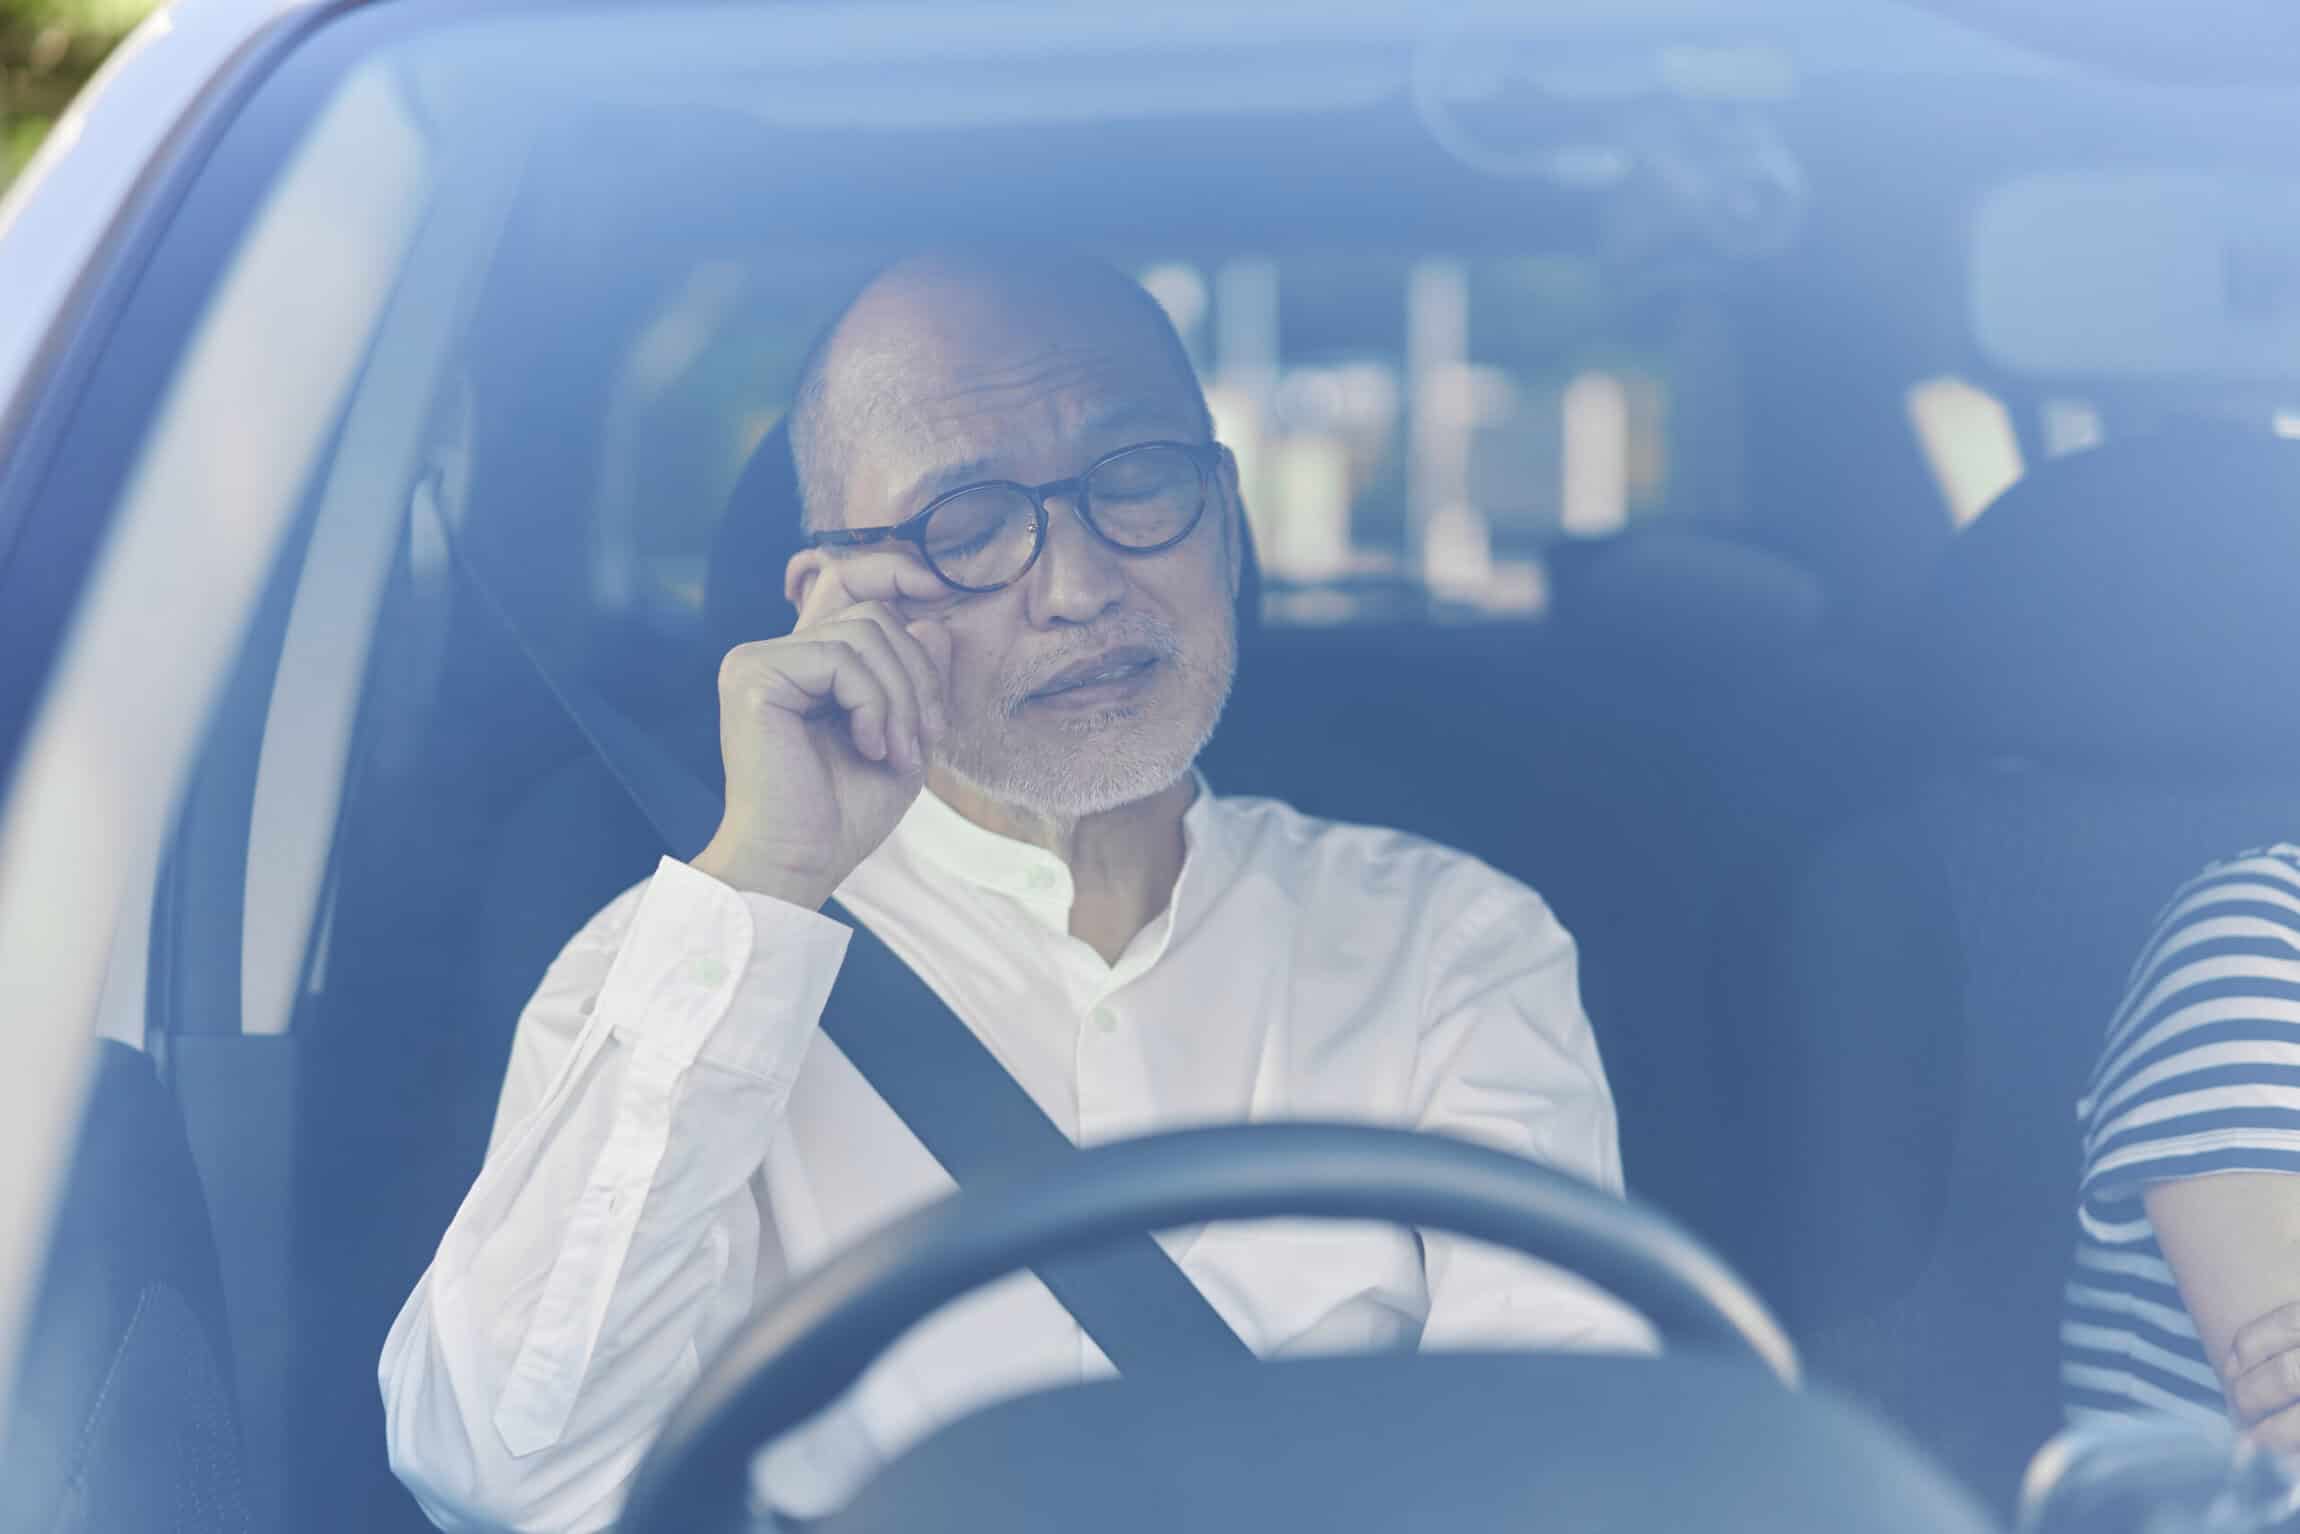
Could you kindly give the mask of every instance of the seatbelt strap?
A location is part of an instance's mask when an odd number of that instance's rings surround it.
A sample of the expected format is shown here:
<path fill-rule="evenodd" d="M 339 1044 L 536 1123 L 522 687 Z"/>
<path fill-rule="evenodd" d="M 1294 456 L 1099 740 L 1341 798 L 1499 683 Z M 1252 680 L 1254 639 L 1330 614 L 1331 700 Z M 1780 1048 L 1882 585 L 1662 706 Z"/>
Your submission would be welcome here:
<path fill-rule="evenodd" d="M 1075 1146 L 946 1003 L 871 931 L 834 901 L 824 909 L 854 927 L 847 955 L 822 1018 L 823 1030 L 961 1187 L 977 1174 L 1050 1169 L 1078 1153 Z M 1229 1360 L 1250 1361 L 1251 1353 L 1161 1246 L 1149 1234 L 1137 1234 L 1098 1249 L 1037 1265 L 1035 1274 L 1123 1374 L 1139 1377 Z"/>
<path fill-rule="evenodd" d="M 981 1176 L 1046 1169 L 1077 1149 L 956 1013 L 870 929 L 834 900 L 824 911 L 853 928 L 848 949 L 819 1026 L 961 1188 Z M 1252 1359 L 1250 1351 L 1161 1246 L 1147 1233 L 1035 1266 L 1034 1273 L 1122 1374 L 1139 1378 Z M 586 741 L 673 854 L 686 857 L 706 845 L 720 818 L 722 802 L 659 743 L 576 676 L 553 668 L 534 646 L 427 496 L 418 500 L 430 505 L 452 562 L 563 708 Z"/>

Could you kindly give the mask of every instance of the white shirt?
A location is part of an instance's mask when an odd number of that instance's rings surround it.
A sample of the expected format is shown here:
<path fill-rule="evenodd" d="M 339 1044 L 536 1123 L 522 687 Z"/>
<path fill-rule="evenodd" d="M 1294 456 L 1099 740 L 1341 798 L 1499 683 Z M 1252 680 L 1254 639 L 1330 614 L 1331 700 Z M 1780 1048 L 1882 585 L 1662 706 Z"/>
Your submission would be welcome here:
<path fill-rule="evenodd" d="M 846 926 L 669 861 L 600 913 L 561 952 L 521 1016 L 487 1161 L 387 1339 L 380 1368 L 392 1465 L 441 1527 L 588 1530 L 608 1525 L 657 1426 L 709 1357 L 780 1283 L 953 1184 L 816 1025 L 846 948 Z M 1272 801 L 1217 798 L 1200 783 L 1173 900 L 1112 965 L 1068 932 L 1072 884 L 1059 857 L 979 828 L 926 793 L 838 897 L 935 989 L 1057 1124 L 1082 1144 L 1197 1123 L 1313 1118 L 1411 1125 L 1508 1148 L 1618 1193 L 1621 1177 L 1613 1106 L 1577 992 L 1574 943 L 1536 894 L 1474 859 L 1398 833 L 1315 821 Z M 1224 1319 L 1260 1354 L 1409 1345 L 1651 1347 L 1644 1322 L 1581 1280 L 1499 1250 L 1435 1233 L 1335 1222 L 1268 1221 L 1194 1228 L 1159 1238 Z M 1032 1275 L 1020 1273 L 954 1304 L 904 1339 L 844 1401 L 761 1457 L 761 1490 L 784 1509 L 819 1514 L 931 1427 L 995 1398 L 1108 1371 L 1108 1361 Z"/>

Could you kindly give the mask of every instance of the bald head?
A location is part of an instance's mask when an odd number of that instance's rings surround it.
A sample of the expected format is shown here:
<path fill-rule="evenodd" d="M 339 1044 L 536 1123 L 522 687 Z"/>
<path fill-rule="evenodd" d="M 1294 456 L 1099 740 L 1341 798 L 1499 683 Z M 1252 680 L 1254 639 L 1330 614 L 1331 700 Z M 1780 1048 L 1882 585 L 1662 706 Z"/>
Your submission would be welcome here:
<path fill-rule="evenodd" d="M 802 367 L 789 425 L 804 522 L 812 528 L 868 523 L 846 513 L 852 499 L 883 503 L 905 461 L 954 436 L 955 423 L 1011 411 L 1018 419 L 1043 414 L 1085 378 L 1138 394 L 1145 414 L 1183 420 L 1197 438 L 1211 438 L 1211 419 L 1189 358 L 1164 311 L 1144 289 L 1117 269 L 1082 253 L 1018 245 L 935 250 L 905 259 L 874 276 L 811 350 Z"/>

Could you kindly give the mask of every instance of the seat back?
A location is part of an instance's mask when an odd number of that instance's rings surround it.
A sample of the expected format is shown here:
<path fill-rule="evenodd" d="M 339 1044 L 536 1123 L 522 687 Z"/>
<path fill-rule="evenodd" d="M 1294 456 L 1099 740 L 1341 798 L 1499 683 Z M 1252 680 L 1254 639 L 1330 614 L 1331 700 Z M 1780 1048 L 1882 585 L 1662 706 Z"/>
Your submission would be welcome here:
<path fill-rule="evenodd" d="M 2300 823 L 2300 711 L 2284 673 L 2299 663 L 2300 445 L 2221 428 L 2184 428 L 2045 465 L 1988 511 L 1945 560 L 1904 673 L 1943 756 L 1904 803 L 1855 823 L 1824 848 L 1795 884 L 1764 989 L 1736 1007 L 1768 1058 L 1766 1177 L 1782 1208 L 1771 1280 L 1816 1375 L 1881 1404 L 2002 1507 L 2026 1459 L 2056 1426 L 2058 1301 L 2073 1242 L 2079 1151 L 2074 1106 L 2154 914 L 2207 861 L 2290 835 Z"/>
<path fill-rule="evenodd" d="M 141 1052 L 107 1040 L 102 1052 L 25 1342 L 0 1452 L 0 1527 L 39 1534 L 244 1534 L 251 1522 L 218 1262 L 202 1188 L 175 1105 Z"/>

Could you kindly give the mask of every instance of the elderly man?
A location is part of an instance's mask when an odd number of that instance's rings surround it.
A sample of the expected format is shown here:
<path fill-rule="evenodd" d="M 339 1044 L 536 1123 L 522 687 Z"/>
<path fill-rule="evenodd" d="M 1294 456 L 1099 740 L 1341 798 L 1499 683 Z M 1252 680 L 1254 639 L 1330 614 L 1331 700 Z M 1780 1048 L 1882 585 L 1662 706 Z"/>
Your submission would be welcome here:
<path fill-rule="evenodd" d="M 1186 355 L 1158 307 L 1122 275 L 1081 258 L 1004 250 L 918 257 L 870 283 L 810 358 L 790 426 L 810 537 L 785 574 L 795 631 L 730 652 L 719 675 L 727 808 L 714 841 L 689 865 L 670 860 L 598 915 L 561 953 L 522 1015 L 488 1160 L 388 1339 L 381 1366 L 394 1466 L 442 1527 L 599 1528 L 610 1521 L 646 1444 L 705 1359 L 782 1279 L 951 1186 L 943 1168 L 816 1025 L 854 933 L 819 910 L 833 896 L 942 998 L 1065 1134 L 1084 1143 L 1204 1121 L 1317 1117 L 1389 1122 L 1482 1140 L 1619 1190 L 1613 1105 L 1578 997 L 1573 942 L 1536 895 L 1469 857 L 1392 832 L 1312 821 L 1275 802 L 1221 799 L 1193 769 L 1230 689 L 1244 536 L 1236 463 L 1218 442 Z M 1165 1249 L 1228 1326 L 1258 1353 L 1420 1345 L 1648 1346 L 1643 1323 L 1576 1279 L 1468 1242 L 1377 1227 L 1280 1222 L 1171 1234 Z M 1110 1368 L 1072 1316 L 1027 1273 L 973 1296 L 914 1333 L 840 1406 L 764 1456 L 764 1489 L 797 1512 L 824 1508 L 921 1431 L 989 1398 Z"/>

